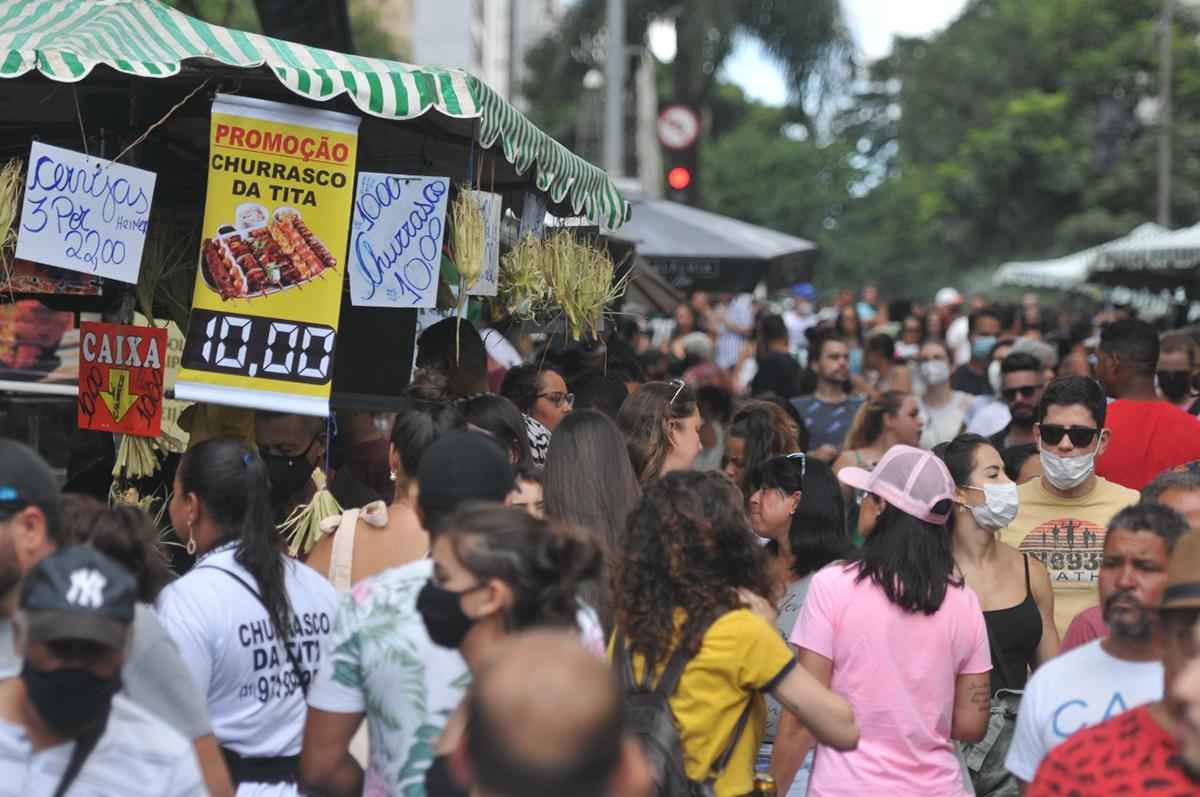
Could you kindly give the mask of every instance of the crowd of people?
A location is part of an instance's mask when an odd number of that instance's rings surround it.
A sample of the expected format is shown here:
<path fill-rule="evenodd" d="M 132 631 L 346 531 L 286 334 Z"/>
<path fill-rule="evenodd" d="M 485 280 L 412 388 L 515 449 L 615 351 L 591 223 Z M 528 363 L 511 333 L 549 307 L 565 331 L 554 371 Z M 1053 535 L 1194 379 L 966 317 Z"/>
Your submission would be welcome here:
<path fill-rule="evenodd" d="M 15 441 L 0 441 L 0 795 L 412 795 L 642 797 L 1067 795 L 1200 794 L 1200 333 L 1161 329 L 1120 308 L 1087 319 L 1025 301 L 993 306 L 946 287 L 929 302 L 882 302 L 872 285 L 818 307 L 814 288 L 802 283 L 772 303 L 749 296 L 692 296 L 668 319 L 619 318 L 602 340 L 566 346 L 448 319 L 421 333 L 411 385 L 393 413 L 341 412 L 333 420 L 266 412 L 220 433 L 194 434 L 173 475 L 164 532 L 140 509 L 67 493 L 39 455 Z M 326 488 L 344 510 L 323 520 L 316 545 L 291 557 L 277 527 Z"/>

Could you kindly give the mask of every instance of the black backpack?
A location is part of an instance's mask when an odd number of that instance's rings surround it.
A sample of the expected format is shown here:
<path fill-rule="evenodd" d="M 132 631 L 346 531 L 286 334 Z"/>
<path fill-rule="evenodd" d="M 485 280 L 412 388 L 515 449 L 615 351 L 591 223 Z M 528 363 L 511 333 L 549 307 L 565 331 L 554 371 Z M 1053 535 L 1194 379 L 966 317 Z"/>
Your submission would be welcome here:
<path fill-rule="evenodd" d="M 654 774 L 654 797 L 714 797 L 716 781 L 725 769 L 749 719 L 754 699 L 749 700 L 739 719 L 728 747 L 715 761 L 707 779 L 702 783 L 689 780 L 685 771 L 680 734 L 669 701 L 677 688 L 690 657 L 678 646 L 672 654 L 657 684 L 652 685 L 653 667 L 646 665 L 640 683 L 635 683 L 631 658 L 622 630 L 617 628 L 614 644 L 614 662 L 617 666 L 619 682 L 624 695 L 623 704 L 627 727 L 641 745 Z"/>

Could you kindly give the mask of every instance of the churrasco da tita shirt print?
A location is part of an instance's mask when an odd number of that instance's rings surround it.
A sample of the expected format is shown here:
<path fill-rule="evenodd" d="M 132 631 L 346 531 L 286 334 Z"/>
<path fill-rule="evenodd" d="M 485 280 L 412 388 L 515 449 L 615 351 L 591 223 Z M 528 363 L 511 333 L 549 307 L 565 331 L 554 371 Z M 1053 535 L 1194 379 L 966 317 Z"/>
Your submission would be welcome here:
<path fill-rule="evenodd" d="M 461 700 L 470 681 L 466 666 L 458 652 L 432 644 L 415 607 L 417 596 L 433 571 L 428 560 L 392 569 L 356 584 L 339 606 L 327 658 L 308 701 L 312 706 L 322 710 L 346 713 L 364 712 L 369 726 L 370 750 L 364 795 L 371 797 L 390 795 L 424 797 L 424 774 L 434 759 L 436 742 L 452 712 Z"/>

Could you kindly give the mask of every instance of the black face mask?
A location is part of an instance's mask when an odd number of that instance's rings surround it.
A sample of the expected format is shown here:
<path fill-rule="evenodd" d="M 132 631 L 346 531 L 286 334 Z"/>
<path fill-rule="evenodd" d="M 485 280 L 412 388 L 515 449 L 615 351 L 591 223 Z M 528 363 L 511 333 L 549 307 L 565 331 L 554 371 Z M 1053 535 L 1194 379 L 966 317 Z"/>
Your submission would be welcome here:
<path fill-rule="evenodd" d="M 33 668 L 27 660 L 23 666 L 21 676 L 30 700 L 38 714 L 51 730 L 63 736 L 72 737 L 95 725 L 108 715 L 113 697 L 121 687 L 120 675 L 105 679 L 85 669 L 61 669 L 53 671 L 44 671 Z"/>
<path fill-rule="evenodd" d="M 308 459 L 308 454 L 318 438 L 314 437 L 304 451 L 297 455 L 285 455 L 262 453 L 261 457 L 267 469 L 270 485 L 270 494 L 272 506 L 278 511 L 285 507 L 286 503 L 303 488 L 313 471 L 313 466 Z"/>
<path fill-rule="evenodd" d="M 458 649 L 475 621 L 466 615 L 461 605 L 461 597 L 481 588 L 486 585 L 478 585 L 462 592 L 455 592 L 444 588 L 429 580 L 418 595 L 416 607 L 421 616 L 430 638 L 436 644 L 445 648 Z"/>
<path fill-rule="evenodd" d="M 1173 402 L 1178 402 L 1186 398 L 1192 387 L 1192 376 L 1190 372 L 1184 371 L 1168 371 L 1158 370 L 1157 375 L 1157 382 L 1165 398 Z"/>

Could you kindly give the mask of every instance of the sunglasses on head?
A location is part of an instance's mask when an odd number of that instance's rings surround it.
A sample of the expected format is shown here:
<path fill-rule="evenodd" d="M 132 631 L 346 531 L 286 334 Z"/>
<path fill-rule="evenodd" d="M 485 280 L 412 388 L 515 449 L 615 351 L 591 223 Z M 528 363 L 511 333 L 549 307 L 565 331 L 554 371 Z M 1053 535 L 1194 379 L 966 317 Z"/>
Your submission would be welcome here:
<path fill-rule="evenodd" d="M 798 452 L 786 455 L 786 459 L 794 461 L 798 460 L 801 465 L 801 482 L 803 483 L 806 474 L 807 460 L 806 454 L 802 452 Z"/>
<path fill-rule="evenodd" d="M 1095 439 L 1100 430 L 1092 427 L 1068 427 L 1060 425 L 1042 424 L 1039 428 L 1041 440 L 1048 445 L 1055 445 L 1059 444 L 1064 435 L 1068 436 L 1073 446 L 1079 448 L 1089 447 Z"/>
<path fill-rule="evenodd" d="M 1042 385 L 1026 386 L 1014 388 L 1001 389 L 1001 395 L 1008 401 L 1014 401 L 1018 395 L 1025 399 L 1032 399 L 1037 391 L 1041 389 Z"/>
<path fill-rule="evenodd" d="M 669 406 L 674 404 L 674 403 L 686 385 L 685 381 L 682 379 L 674 379 L 669 384 L 670 386 L 677 387 L 669 403 Z"/>

